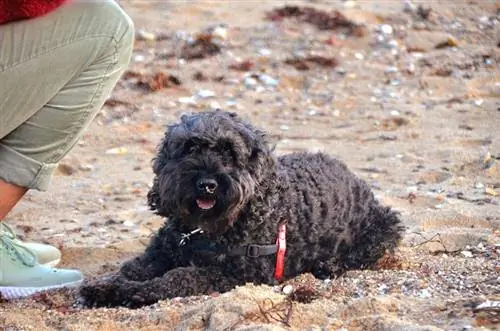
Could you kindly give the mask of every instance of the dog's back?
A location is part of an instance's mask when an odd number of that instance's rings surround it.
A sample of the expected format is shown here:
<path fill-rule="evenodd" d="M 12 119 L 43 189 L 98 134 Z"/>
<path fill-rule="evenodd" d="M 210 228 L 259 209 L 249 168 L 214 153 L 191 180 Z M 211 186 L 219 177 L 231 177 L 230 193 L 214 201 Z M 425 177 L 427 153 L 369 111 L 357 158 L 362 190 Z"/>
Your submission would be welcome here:
<path fill-rule="evenodd" d="M 283 187 L 281 191 L 286 195 L 285 200 L 279 207 L 288 209 L 288 238 L 290 255 L 299 258 L 295 260 L 297 269 L 309 269 L 317 276 L 328 277 L 331 272 L 352 268 L 371 267 L 386 251 L 394 248 L 401 237 L 402 226 L 395 212 L 379 204 L 367 184 L 348 170 L 345 164 L 325 154 L 295 153 L 278 157 L 278 171 Z"/>

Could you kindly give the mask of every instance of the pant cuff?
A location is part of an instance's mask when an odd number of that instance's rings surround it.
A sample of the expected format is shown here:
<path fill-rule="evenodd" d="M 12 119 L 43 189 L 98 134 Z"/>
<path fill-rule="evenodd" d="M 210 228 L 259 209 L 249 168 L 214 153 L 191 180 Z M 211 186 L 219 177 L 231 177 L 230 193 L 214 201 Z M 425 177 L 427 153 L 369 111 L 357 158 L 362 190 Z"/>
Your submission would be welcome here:
<path fill-rule="evenodd" d="M 0 179 L 11 184 L 30 189 L 34 189 L 40 191 L 46 191 L 50 185 L 53 174 L 58 165 L 59 164 L 45 164 L 25 156 L 22 154 L 0 143 Z"/>

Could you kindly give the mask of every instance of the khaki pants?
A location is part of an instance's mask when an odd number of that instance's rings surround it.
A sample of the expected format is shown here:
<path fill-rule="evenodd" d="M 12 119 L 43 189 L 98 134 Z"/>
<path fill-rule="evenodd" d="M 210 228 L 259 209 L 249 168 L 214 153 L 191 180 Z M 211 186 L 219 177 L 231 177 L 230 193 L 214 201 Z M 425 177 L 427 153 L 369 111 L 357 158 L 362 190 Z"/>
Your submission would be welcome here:
<path fill-rule="evenodd" d="M 14 22 L 0 26 L 0 179 L 25 188 L 47 190 L 53 173 L 58 163 L 72 148 L 96 115 L 130 61 L 133 46 L 134 30 L 132 21 L 114 1 L 92 1 L 74 0 L 47 15 L 34 19 Z"/>

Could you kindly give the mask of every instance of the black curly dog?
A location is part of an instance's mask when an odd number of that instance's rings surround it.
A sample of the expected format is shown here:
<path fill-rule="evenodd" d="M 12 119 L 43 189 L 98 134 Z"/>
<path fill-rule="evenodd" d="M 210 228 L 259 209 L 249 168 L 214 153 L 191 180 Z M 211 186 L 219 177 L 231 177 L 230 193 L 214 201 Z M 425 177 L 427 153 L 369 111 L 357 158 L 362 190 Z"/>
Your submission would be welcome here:
<path fill-rule="evenodd" d="M 169 220 L 153 238 L 145 253 L 123 265 L 118 273 L 84 285 L 80 289 L 81 298 L 86 306 L 118 306 L 138 307 L 173 297 L 207 294 L 213 291 L 224 292 L 249 282 L 260 284 L 274 284 L 279 269 L 277 240 L 280 224 L 286 224 L 286 248 L 283 279 L 289 279 L 308 271 L 320 279 L 338 275 L 347 269 L 372 267 L 386 252 L 394 249 L 400 239 L 403 228 L 396 213 L 378 203 L 367 185 L 348 170 L 344 164 L 324 154 L 298 153 L 276 157 L 264 134 L 232 113 L 216 111 L 182 116 L 181 122 L 170 126 L 166 132 L 153 163 L 155 178 L 148 196 L 149 207 Z"/>

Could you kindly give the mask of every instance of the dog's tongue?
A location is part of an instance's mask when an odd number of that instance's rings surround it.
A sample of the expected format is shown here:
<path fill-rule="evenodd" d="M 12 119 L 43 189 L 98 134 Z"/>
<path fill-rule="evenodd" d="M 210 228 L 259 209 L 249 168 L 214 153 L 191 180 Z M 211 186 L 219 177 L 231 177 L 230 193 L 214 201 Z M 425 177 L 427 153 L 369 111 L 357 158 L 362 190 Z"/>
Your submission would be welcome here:
<path fill-rule="evenodd" d="M 199 208 L 204 210 L 208 210 L 215 206 L 215 200 L 213 199 L 197 199 L 196 201 Z"/>

